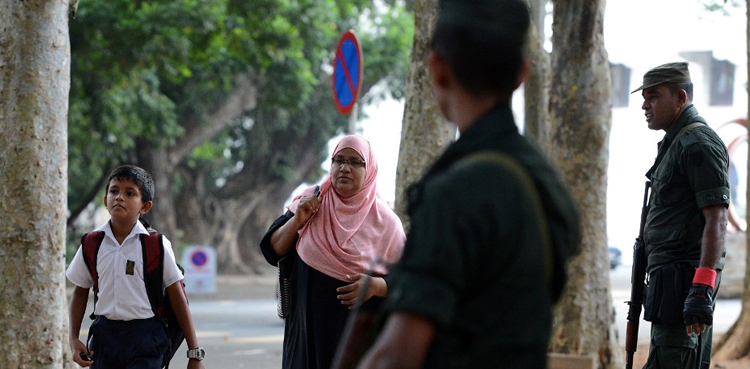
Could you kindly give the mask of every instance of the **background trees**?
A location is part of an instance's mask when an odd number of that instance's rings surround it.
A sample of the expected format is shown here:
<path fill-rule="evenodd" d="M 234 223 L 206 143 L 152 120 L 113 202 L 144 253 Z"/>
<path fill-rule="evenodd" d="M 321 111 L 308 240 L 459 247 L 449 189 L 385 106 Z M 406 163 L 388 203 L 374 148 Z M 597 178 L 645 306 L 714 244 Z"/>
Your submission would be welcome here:
<path fill-rule="evenodd" d="M 66 143 L 67 107 L 69 84 L 68 2 L 64 1 L 29 0 L 25 1 L 3 1 L 0 5 L 0 127 L 0 195 L 0 299 L 0 317 L 2 357 L 0 368 L 60 368 L 68 355 L 64 285 L 64 231 L 67 154 Z"/>
<path fill-rule="evenodd" d="M 378 82 L 385 84 L 384 93 L 401 98 L 412 25 L 404 4 L 398 1 L 280 0 L 237 1 L 231 0 L 187 0 L 146 2 L 117 1 L 81 3 L 77 21 L 70 26 L 73 57 L 70 126 L 70 244 L 77 244 L 76 238 L 93 224 L 75 228 L 75 219 L 97 199 L 111 168 L 125 161 L 142 166 L 153 175 L 157 186 L 155 205 L 149 218 L 158 230 L 183 243 L 216 245 L 221 272 L 251 271 L 258 254 L 255 247 L 268 224 L 283 211 L 280 205 L 301 182 L 319 180 L 328 139 L 346 128 L 349 119 L 338 115 L 332 102 L 330 68 L 338 37 L 349 28 L 356 29 L 366 56 L 362 92 L 366 101 L 380 97 L 367 92 Z"/>

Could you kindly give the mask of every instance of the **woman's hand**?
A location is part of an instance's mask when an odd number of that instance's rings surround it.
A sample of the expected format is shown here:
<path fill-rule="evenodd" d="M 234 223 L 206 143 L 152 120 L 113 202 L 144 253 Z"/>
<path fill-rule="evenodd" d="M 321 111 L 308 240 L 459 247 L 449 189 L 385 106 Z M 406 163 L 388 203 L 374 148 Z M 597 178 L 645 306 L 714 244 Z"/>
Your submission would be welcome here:
<path fill-rule="evenodd" d="M 295 214 L 296 221 L 300 227 L 306 223 L 318 210 L 320 206 L 320 199 L 313 194 L 305 196 L 301 197 L 299 201 L 297 210 Z"/>
<path fill-rule="evenodd" d="M 364 298 L 362 302 L 369 300 L 372 296 L 385 297 L 387 293 L 387 286 L 385 280 L 380 277 L 370 277 L 365 274 L 347 275 L 348 280 L 353 283 L 337 288 L 338 298 L 342 304 L 348 306 L 349 309 L 354 309 L 361 290 L 367 285 L 367 290 L 364 294 Z"/>

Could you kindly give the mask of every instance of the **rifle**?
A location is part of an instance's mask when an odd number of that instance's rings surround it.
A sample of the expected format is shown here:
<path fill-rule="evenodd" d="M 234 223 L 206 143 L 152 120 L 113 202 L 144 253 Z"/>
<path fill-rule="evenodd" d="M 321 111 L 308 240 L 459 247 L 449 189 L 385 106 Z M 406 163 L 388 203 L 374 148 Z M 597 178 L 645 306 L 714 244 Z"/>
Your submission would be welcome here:
<path fill-rule="evenodd" d="M 643 238 L 644 229 L 649 207 L 649 192 L 651 185 L 651 181 L 646 181 L 639 233 L 634 245 L 634 249 L 631 282 L 631 293 L 630 300 L 625 302 L 629 305 L 627 318 L 626 339 L 626 369 L 633 369 L 633 357 L 637 349 L 638 339 L 638 333 L 645 286 L 646 265 L 645 244 Z"/>

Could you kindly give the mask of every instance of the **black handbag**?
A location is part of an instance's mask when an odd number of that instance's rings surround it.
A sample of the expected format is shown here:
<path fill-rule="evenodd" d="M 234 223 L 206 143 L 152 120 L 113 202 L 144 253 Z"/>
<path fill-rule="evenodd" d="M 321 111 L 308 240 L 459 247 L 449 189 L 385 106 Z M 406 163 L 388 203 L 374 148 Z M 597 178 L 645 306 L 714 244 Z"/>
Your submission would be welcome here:
<path fill-rule="evenodd" d="M 290 290 L 291 281 L 294 264 L 294 258 L 290 256 L 282 257 L 277 263 L 278 271 L 277 296 L 277 313 L 280 319 L 284 319 L 289 315 L 291 291 Z"/>

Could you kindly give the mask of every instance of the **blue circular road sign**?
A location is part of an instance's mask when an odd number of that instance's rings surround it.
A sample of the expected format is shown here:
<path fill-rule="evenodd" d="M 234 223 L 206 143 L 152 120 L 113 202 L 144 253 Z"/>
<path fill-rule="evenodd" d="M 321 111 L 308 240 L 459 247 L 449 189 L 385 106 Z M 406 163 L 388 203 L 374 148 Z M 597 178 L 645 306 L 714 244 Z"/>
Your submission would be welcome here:
<path fill-rule="evenodd" d="M 334 62 L 333 78 L 333 88 L 334 100 L 338 111 L 342 114 L 348 114 L 356 103 L 361 85 L 362 65 L 362 53 L 359 41 L 353 31 L 349 30 L 341 38 L 336 49 L 336 54 Z"/>

